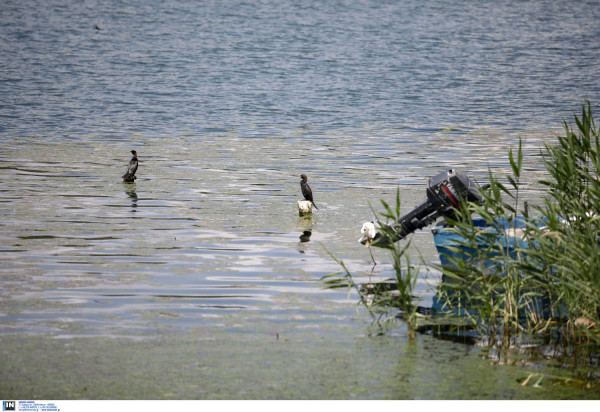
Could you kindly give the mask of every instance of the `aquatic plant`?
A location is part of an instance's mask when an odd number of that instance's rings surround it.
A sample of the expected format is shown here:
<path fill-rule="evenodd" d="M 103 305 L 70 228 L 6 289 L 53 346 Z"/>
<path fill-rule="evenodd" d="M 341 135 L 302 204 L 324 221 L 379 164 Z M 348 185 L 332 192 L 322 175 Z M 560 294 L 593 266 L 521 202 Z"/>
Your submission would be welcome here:
<path fill-rule="evenodd" d="M 545 277 L 537 280 L 539 284 L 546 287 L 548 292 L 556 297 L 556 306 L 560 306 L 568 321 L 561 324 L 563 331 L 562 336 L 576 342 L 582 337 L 600 342 L 600 337 L 597 332 L 600 322 L 600 156 L 599 130 L 595 126 L 589 101 L 582 109 L 581 119 L 574 115 L 577 130 L 573 130 L 565 121 L 565 136 L 558 136 L 558 144 L 546 145 L 543 153 L 545 164 L 550 176 L 539 183 L 548 188 L 549 195 L 538 210 L 548 223 L 546 228 L 535 230 L 532 234 L 536 240 L 531 255 L 534 265 L 538 266 Z"/>
<path fill-rule="evenodd" d="M 382 243 L 381 247 L 390 251 L 394 272 L 393 284 L 395 293 L 378 296 L 373 303 L 378 306 L 391 308 L 399 311 L 401 316 L 407 324 L 410 339 L 414 339 L 416 330 L 418 326 L 419 313 L 417 312 L 418 306 L 413 292 L 416 285 L 419 269 L 412 265 L 409 257 L 406 253 L 410 245 L 410 240 L 401 247 L 396 243 Z M 400 191 L 397 189 L 394 208 L 390 207 L 384 200 L 380 200 L 385 210 L 380 217 L 388 221 L 397 222 L 400 217 Z M 379 229 L 385 237 L 392 238 L 394 234 L 392 227 L 386 224 Z"/>
<path fill-rule="evenodd" d="M 413 293 L 419 273 L 418 268 L 412 265 L 406 252 L 410 245 L 410 241 L 401 246 L 394 243 L 383 243 L 379 246 L 390 251 L 394 271 L 393 277 L 385 282 L 358 284 L 342 260 L 330 255 L 342 268 L 342 271 L 323 276 L 321 280 L 327 288 L 335 289 L 340 288 L 345 288 L 356 291 L 359 296 L 359 305 L 364 306 L 371 315 L 378 334 L 383 334 L 391 323 L 399 317 L 406 323 L 409 339 L 414 339 L 416 331 L 419 326 L 418 322 L 421 315 L 417 312 L 418 306 L 416 299 Z M 400 217 L 400 193 L 398 188 L 396 195 L 395 208 L 390 207 L 383 199 L 381 202 L 385 210 L 381 215 L 376 217 L 378 221 L 388 220 L 394 222 Z M 392 228 L 384 225 L 379 230 L 385 235 L 392 237 Z"/>
<path fill-rule="evenodd" d="M 460 240 L 448 248 L 447 258 L 449 263 L 440 267 L 446 280 L 439 289 L 439 296 L 449 314 L 467 316 L 490 346 L 496 345 L 506 347 L 516 344 L 526 337 L 541 336 L 548 339 L 557 338 L 566 344 L 592 340 L 600 344 L 600 337 L 597 331 L 600 313 L 600 144 L 592 116 L 590 103 L 583 107 L 581 119 L 575 116 L 577 130 L 573 130 L 565 123 L 565 136 L 559 136 L 557 144 L 546 144 L 541 153 L 550 176 L 539 183 L 548 188 L 548 195 L 534 208 L 536 216 L 530 215 L 527 209 L 519 209 L 519 189 L 523 155 L 521 142 L 515 158 L 509 149 L 509 159 L 513 174 L 505 177 L 506 185 L 489 171 L 490 189 L 483 192 L 484 204 L 469 204 L 460 210 L 450 229 Z M 485 226 L 475 226 L 473 216 L 478 216 L 484 220 Z"/>

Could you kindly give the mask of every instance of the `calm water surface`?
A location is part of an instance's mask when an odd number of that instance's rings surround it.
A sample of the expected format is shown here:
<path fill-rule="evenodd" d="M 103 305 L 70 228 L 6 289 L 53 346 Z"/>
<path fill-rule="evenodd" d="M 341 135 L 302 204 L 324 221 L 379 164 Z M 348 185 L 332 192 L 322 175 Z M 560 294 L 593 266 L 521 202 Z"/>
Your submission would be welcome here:
<path fill-rule="evenodd" d="M 507 149 L 523 138 L 526 154 L 525 197 L 533 201 L 541 195 L 534 182 L 545 173 L 538 154 L 588 98 L 596 112 L 600 101 L 600 9 L 595 2 L 430 2 L 276 1 L 242 2 L 130 1 L 38 2 L 4 1 L 0 7 L 0 337 L 3 352 L 0 392 L 14 398 L 443 398 L 598 398 L 597 385 L 584 390 L 586 380 L 598 376 L 583 369 L 572 371 L 541 362 L 491 365 L 478 348 L 435 340 L 426 335 L 409 344 L 401 324 L 388 338 L 369 338 L 369 314 L 356 309 L 356 295 L 323 290 L 319 277 L 340 269 L 328 252 L 342 259 L 354 274 L 383 280 L 392 273 L 388 254 L 376 249 L 374 269 L 367 249 L 357 243 L 362 222 L 370 220 L 381 199 L 392 202 L 399 186 L 405 212 L 424 199 L 427 178 L 450 166 L 484 182 L 489 167 L 500 174 L 508 171 Z M 409 255 L 421 265 L 417 293 L 427 307 L 440 276 L 431 266 L 438 262 L 429 230 L 413 234 Z M 319 209 L 311 219 L 298 218 L 299 174 L 307 173 Z M 132 148 L 138 151 L 140 162 L 136 184 L 121 183 Z M 109 367 L 129 361 L 127 391 L 115 386 Z M 546 373 L 543 389 L 520 385 L 533 371 Z M 559 377 L 566 373 L 585 384 L 564 385 Z M 169 369 L 158 382 L 146 377 Z M 90 375 L 83 372 L 91 363 L 98 369 Z"/>

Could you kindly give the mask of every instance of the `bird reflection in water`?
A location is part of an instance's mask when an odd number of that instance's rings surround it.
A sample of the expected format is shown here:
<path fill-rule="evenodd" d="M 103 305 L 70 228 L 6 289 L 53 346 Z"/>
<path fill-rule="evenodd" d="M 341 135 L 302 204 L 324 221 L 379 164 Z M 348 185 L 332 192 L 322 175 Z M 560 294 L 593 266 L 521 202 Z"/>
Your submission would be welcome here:
<path fill-rule="evenodd" d="M 304 247 L 306 243 L 310 242 L 310 239 L 312 235 L 312 219 L 308 218 L 298 218 L 298 229 L 302 231 L 299 237 L 298 251 L 301 253 L 305 253 Z"/>
<path fill-rule="evenodd" d="M 310 230 L 305 230 L 300 236 L 300 242 L 302 243 L 309 242 L 312 234 L 312 231 Z"/>
<path fill-rule="evenodd" d="M 132 207 L 131 211 L 134 212 L 136 211 L 138 198 L 136 191 L 136 187 L 135 184 L 127 184 L 126 187 L 127 185 L 125 192 L 131 200 L 131 207 Z"/>

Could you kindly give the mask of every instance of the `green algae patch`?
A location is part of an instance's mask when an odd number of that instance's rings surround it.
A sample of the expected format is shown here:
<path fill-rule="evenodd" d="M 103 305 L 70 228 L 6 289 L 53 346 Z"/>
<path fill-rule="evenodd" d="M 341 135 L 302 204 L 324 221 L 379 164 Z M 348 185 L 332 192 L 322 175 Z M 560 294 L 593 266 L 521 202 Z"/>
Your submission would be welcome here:
<path fill-rule="evenodd" d="M 550 366 L 530 368 L 526 362 L 494 366 L 477 348 L 456 343 L 440 341 L 433 337 L 419 334 L 413 341 L 397 336 L 368 337 L 336 334 L 313 325 L 272 332 L 265 328 L 246 328 L 241 324 L 233 331 L 199 330 L 195 332 L 137 339 L 98 337 L 59 339 L 49 336 L 4 335 L 0 339 L 1 351 L 0 392 L 4 398 L 28 399 L 600 399 L 600 389 L 595 381 L 585 381 L 586 371 L 576 373 Z"/>

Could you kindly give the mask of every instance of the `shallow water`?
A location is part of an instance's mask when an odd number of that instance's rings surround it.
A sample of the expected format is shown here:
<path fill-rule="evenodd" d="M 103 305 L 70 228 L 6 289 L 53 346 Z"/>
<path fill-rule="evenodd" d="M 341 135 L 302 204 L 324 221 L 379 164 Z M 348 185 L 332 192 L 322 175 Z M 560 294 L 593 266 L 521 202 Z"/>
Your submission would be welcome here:
<path fill-rule="evenodd" d="M 561 121 L 579 110 L 584 99 L 600 102 L 597 63 L 600 52 L 597 9 L 585 3 L 527 2 L 478 2 L 473 4 L 352 2 L 223 2 L 199 4 L 173 1 L 154 6 L 147 2 L 50 2 L 43 9 L 23 1 L 4 3 L 0 10 L 0 272 L 1 279 L 0 326 L 3 351 L 2 392 L 14 397 L 285 398 L 572 398 L 597 396 L 584 385 L 560 385 L 561 391 L 538 391 L 519 384 L 535 369 L 553 376 L 564 372 L 542 362 L 513 369 L 490 365 L 477 348 L 421 337 L 409 345 L 401 324 L 389 338 L 368 338 L 370 317 L 356 307 L 356 295 L 322 289 L 321 276 L 341 269 L 328 253 L 343 259 L 353 273 L 383 280 L 392 273 L 388 254 L 375 249 L 375 269 L 367 249 L 357 243 L 362 222 L 371 219 L 382 198 L 391 203 L 399 186 L 405 212 L 425 198 L 426 179 L 449 167 L 457 167 L 483 183 L 489 168 L 500 174 L 508 171 L 507 149 L 525 138 L 524 198 L 535 202 L 542 193 L 534 182 L 544 175 L 538 149 L 561 131 Z M 423 306 L 429 305 L 440 275 L 430 265 L 438 262 L 429 230 L 414 233 L 408 255 L 421 266 L 417 292 Z M 310 219 L 298 218 L 299 174 L 307 173 L 319 209 Z M 111 368 L 130 358 L 129 394 L 110 384 Z M 199 371 L 189 373 L 206 391 L 184 385 L 178 371 L 194 365 L 178 352 L 205 358 Z M 131 148 L 138 150 L 140 162 L 136 184 L 121 183 Z M 158 385 L 143 375 L 162 367 L 173 368 Z M 99 358 L 107 364 L 89 378 L 80 375 Z M 444 364 L 446 357 L 465 360 L 436 369 L 423 353 Z M 146 366 L 136 351 L 148 351 L 155 359 Z M 32 379 L 41 389 L 37 393 L 25 388 Z M 234 380 L 235 371 L 257 379 Z M 374 377 L 389 363 L 398 366 Z M 583 368 L 567 373 L 586 376 Z M 324 380 L 312 386 L 311 375 Z M 76 344 L 76 355 L 64 348 Z M 338 373 L 349 366 L 355 374 Z"/>

